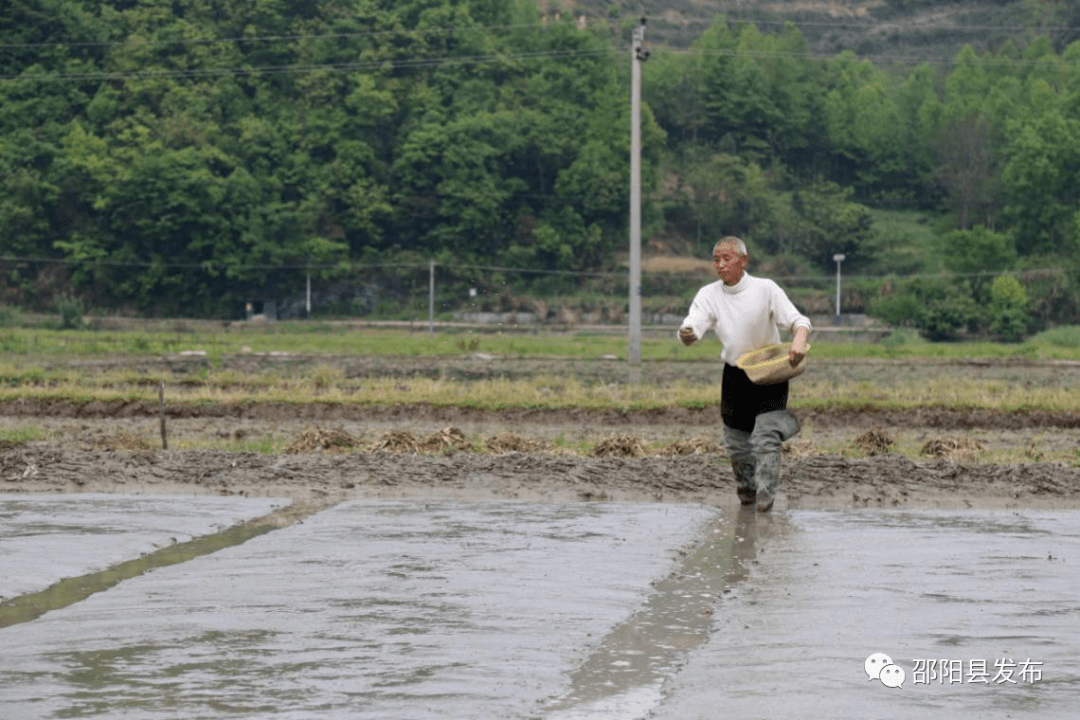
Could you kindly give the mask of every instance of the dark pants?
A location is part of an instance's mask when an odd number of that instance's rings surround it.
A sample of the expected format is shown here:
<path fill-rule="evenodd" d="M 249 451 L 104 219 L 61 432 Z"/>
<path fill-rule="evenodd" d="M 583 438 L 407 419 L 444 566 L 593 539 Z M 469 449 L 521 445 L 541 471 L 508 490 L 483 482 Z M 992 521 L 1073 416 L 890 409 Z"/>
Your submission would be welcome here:
<path fill-rule="evenodd" d="M 741 369 L 725 364 L 722 389 L 721 412 L 725 427 L 724 434 L 725 447 L 736 478 L 738 495 L 744 503 L 758 502 L 759 508 L 766 509 L 771 507 L 780 483 L 780 452 L 783 441 L 792 438 L 799 430 L 799 422 L 787 409 L 788 382 L 771 385 L 754 385 Z"/>
<path fill-rule="evenodd" d="M 737 367 L 725 364 L 722 380 L 721 414 L 725 426 L 744 431 L 748 433 L 753 432 L 757 416 L 764 413 L 786 409 L 788 397 L 789 381 L 768 385 L 756 385 L 748 377 L 744 371 Z"/>

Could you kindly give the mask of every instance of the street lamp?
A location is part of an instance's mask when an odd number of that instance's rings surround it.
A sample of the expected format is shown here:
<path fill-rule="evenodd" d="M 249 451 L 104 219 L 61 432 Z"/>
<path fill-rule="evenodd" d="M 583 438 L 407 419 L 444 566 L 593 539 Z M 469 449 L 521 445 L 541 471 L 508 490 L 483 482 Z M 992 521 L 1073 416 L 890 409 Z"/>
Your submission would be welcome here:
<path fill-rule="evenodd" d="M 844 253 L 837 253 L 832 256 L 837 265 L 836 270 L 836 315 L 839 320 L 841 313 L 841 264 L 845 257 Z"/>

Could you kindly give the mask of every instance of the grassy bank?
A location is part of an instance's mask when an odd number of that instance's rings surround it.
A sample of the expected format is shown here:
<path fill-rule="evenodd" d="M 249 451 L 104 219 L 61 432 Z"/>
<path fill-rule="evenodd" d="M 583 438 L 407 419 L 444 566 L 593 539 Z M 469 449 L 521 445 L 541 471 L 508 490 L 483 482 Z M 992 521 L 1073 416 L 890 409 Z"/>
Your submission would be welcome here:
<path fill-rule="evenodd" d="M 569 408 L 646 410 L 663 407 L 701 408 L 719 403 L 719 384 L 700 380 L 700 373 L 715 373 L 720 345 L 712 338 L 687 349 L 673 339 L 647 338 L 642 342 L 643 382 L 633 383 L 578 376 L 559 363 L 608 364 L 612 376 L 625 377 L 626 339 L 617 335 L 570 333 L 545 335 L 408 332 L 401 330 L 370 329 L 344 331 L 329 324 L 282 324 L 208 333 L 113 331 L 108 332 L 12 329 L 0 333 L 0 401 L 27 399 L 79 401 L 156 401 L 160 382 L 165 382 L 170 403 L 314 402 L 377 405 L 425 404 L 491 410 L 510 408 Z M 793 407 L 872 407 L 903 408 L 938 406 L 1002 410 L 1075 411 L 1080 405 L 1079 384 L 1067 379 L 1078 370 L 1067 363 L 1080 361 L 1080 336 L 1067 328 L 1015 345 L 991 343 L 927 343 L 904 333 L 877 344 L 814 343 L 811 356 L 813 370 L 794 382 Z M 374 359 L 388 367 L 416 358 L 440 367 L 476 361 L 478 355 L 489 362 L 489 378 L 459 381 L 442 377 L 358 377 L 349 370 L 356 363 Z M 523 378 L 514 376 L 518 360 L 540 359 L 542 370 Z M 661 366 L 668 370 L 663 380 L 652 379 Z M 985 365 L 1008 370 L 987 374 Z M 235 360 L 254 360 L 237 370 Z M 506 368 L 508 377 L 499 377 L 499 368 Z"/>
<path fill-rule="evenodd" d="M 488 332 L 452 328 L 429 334 L 424 325 L 411 329 L 388 329 L 351 323 L 297 322 L 265 324 L 236 324 L 190 330 L 182 321 L 175 331 L 101 330 L 59 330 L 35 328 L 0 328 L 0 351 L 3 357 L 24 359 L 34 363 L 55 363 L 70 359 L 106 358 L 111 357 L 150 358 L 179 353 L 202 352 L 212 365 L 224 355 L 243 353 L 272 353 L 331 357 L 353 356 L 454 357 L 477 353 L 516 358 L 533 357 L 595 359 L 610 356 L 623 361 L 627 356 L 626 330 L 614 327 L 607 331 L 578 332 L 518 329 L 502 332 L 495 328 Z M 913 331 L 900 329 L 879 343 L 814 343 L 813 356 L 823 358 L 903 358 L 1080 360 L 1080 327 L 1063 327 L 1041 333 L 1022 343 L 973 342 L 935 343 L 920 339 Z M 670 332 L 643 338 L 641 349 L 644 361 L 694 361 L 714 358 L 721 348 L 712 336 L 688 349 L 676 341 L 674 327 Z"/>
<path fill-rule="evenodd" d="M 604 363 L 620 378 L 626 365 L 615 358 L 625 355 L 625 340 L 605 336 L 487 337 L 415 334 L 382 330 L 355 334 L 319 334 L 315 332 L 263 332 L 244 336 L 242 348 L 219 338 L 184 338 L 183 349 L 207 354 L 185 356 L 185 363 L 167 363 L 160 347 L 167 339 L 139 334 L 113 334 L 95 339 L 79 332 L 41 331 L 13 334 L 25 352 L 7 350 L 0 365 L 0 400 L 33 399 L 84 403 L 96 401 L 157 402 L 159 384 L 164 381 L 170 402 L 195 404 L 294 403 L 349 403 L 365 405 L 425 404 L 491 410 L 510 408 L 576 408 L 645 410 L 663 407 L 704 407 L 719 403 L 719 383 L 700 380 L 701 373 L 715 373 L 719 344 L 711 340 L 689 350 L 672 341 L 648 340 L 643 343 L 643 382 L 605 381 L 576 376 L 563 361 L 585 366 Z M 812 370 L 794 382 L 793 407 L 870 407 L 907 408 L 933 406 L 997 409 L 1066 411 L 1080 409 L 1079 385 L 1068 378 L 1079 370 L 1067 363 L 1080 361 L 1080 350 L 1047 341 L 1033 341 L 1019 345 L 925 343 L 836 344 L 815 343 L 811 352 Z M 470 380 L 425 377 L 352 377 L 351 364 L 375 358 L 390 370 L 407 358 L 430 358 L 434 368 L 472 362 L 478 353 L 487 353 L 489 378 Z M 511 376 L 524 358 L 542 358 L 542 369 L 526 378 Z M 261 362 L 242 369 L 227 367 L 226 358 L 259 358 Z M 652 380 L 660 366 L 667 370 L 663 380 Z M 512 377 L 498 377 L 501 367 Z"/>
<path fill-rule="evenodd" d="M 362 329 L 280 323 L 273 326 L 202 332 L 0 330 L 0 402 L 21 404 L 0 433 L 0 442 L 73 442 L 54 422 L 35 426 L 36 401 L 47 416 L 50 403 L 119 404 L 92 412 L 126 414 L 123 403 L 146 403 L 133 417 L 146 418 L 100 440 L 106 449 L 143 450 L 159 447 L 153 416 L 162 382 L 169 407 L 309 403 L 378 406 L 424 405 L 481 410 L 525 409 L 574 409 L 646 411 L 663 408 L 706 408 L 720 403 L 718 344 L 713 338 L 687 349 L 671 338 L 645 338 L 640 383 L 629 383 L 625 337 L 600 333 L 513 334 Z M 876 345 L 813 343 L 810 370 L 792 383 L 791 406 L 795 409 L 910 409 L 942 407 L 1010 412 L 1077 412 L 1080 407 L 1080 332 L 1067 327 L 1015 346 L 987 343 L 933 344 L 903 332 Z M 238 438 L 199 431 L 169 444 L 176 449 L 205 449 L 265 453 L 285 453 L 297 438 L 295 426 Z M 974 454 L 980 462 L 1078 462 L 1075 448 L 1032 438 L 1030 447 L 995 448 Z M 811 422 L 802 433 L 816 452 L 863 456 L 853 437 L 816 433 Z M 554 439 L 553 449 L 587 455 L 602 438 L 575 433 Z M 923 457 L 924 432 L 899 430 L 892 450 L 914 458 Z M 487 452 L 485 436 L 466 438 L 473 451 Z M 648 454 L 664 452 L 668 440 L 645 443 Z M 352 449 L 369 448 L 376 438 L 370 436 Z M 869 428 L 851 428 L 856 435 Z"/>

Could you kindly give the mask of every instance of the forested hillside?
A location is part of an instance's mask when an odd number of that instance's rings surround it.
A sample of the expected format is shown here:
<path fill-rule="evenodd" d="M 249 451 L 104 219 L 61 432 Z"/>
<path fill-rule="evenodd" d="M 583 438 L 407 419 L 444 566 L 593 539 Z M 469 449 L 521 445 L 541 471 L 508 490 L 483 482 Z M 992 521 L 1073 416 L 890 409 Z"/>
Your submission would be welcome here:
<path fill-rule="evenodd" d="M 573 12 L 598 17 L 646 15 L 649 26 L 648 36 L 656 43 L 675 48 L 689 47 L 710 26 L 718 15 L 742 24 L 754 24 L 766 32 L 779 31 L 787 21 L 799 26 L 813 54 L 829 57 L 848 49 L 882 64 L 912 61 L 949 62 L 966 43 L 979 52 L 999 49 L 1008 39 L 1025 42 L 1039 32 L 1065 44 L 1072 38 L 1057 29 L 1070 24 L 1068 15 L 1074 12 L 1064 0 L 865 0 L 645 0 L 546 0 L 546 7 L 573 8 Z"/>
<path fill-rule="evenodd" d="M 69 293 L 108 308 L 217 316 L 244 298 L 298 290 L 309 270 L 316 279 L 351 278 L 377 297 L 405 277 L 393 269 L 429 261 L 464 266 L 457 279 L 486 293 L 570 290 L 591 272 L 615 269 L 626 238 L 629 136 L 629 16 L 592 17 L 524 0 L 327 0 L 312 3 L 289 0 L 18 0 L 0 7 L 0 246 L 6 280 L 0 302 L 32 306 Z M 833 252 L 847 252 L 851 270 L 878 278 L 860 290 L 862 307 L 903 322 L 914 305 L 967 308 L 951 328 L 993 321 L 972 308 L 1011 307 L 1016 330 L 1077 319 L 1076 266 L 1080 248 L 1080 49 L 1045 34 L 1003 43 L 992 52 L 962 49 L 950 63 L 882 67 L 850 50 L 826 57 L 812 50 L 798 25 L 760 27 L 719 16 L 687 49 L 656 47 L 644 67 L 644 163 L 646 240 L 698 254 L 720 233 L 741 234 L 774 272 L 828 274 Z M 922 212 L 939 240 L 932 257 L 901 252 L 905 238 L 883 232 L 873 219 L 882 210 Z M 962 282 L 882 279 L 887 273 L 962 272 Z M 1053 269 L 992 293 L 991 273 Z M 346 306 L 357 312 L 371 311 L 375 301 Z M 534 271 L 508 275 L 499 266 Z"/>

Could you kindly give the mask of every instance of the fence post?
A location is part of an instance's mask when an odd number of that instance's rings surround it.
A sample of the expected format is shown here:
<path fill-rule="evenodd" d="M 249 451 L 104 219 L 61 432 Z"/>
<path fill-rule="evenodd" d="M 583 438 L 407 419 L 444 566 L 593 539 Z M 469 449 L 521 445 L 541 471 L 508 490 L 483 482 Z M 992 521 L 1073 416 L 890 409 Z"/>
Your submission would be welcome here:
<path fill-rule="evenodd" d="M 163 450 L 167 450 L 168 448 L 166 425 L 166 420 L 164 394 L 164 380 L 161 380 L 159 386 L 159 408 L 160 432 Z"/>
<path fill-rule="evenodd" d="M 434 334 L 434 308 L 435 286 L 435 261 L 431 260 L 429 264 L 429 333 Z"/>

